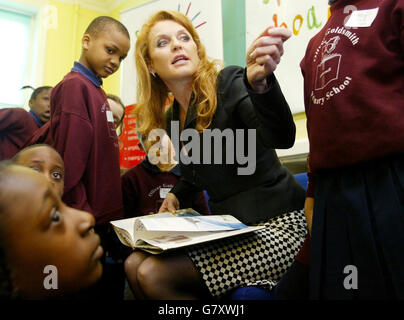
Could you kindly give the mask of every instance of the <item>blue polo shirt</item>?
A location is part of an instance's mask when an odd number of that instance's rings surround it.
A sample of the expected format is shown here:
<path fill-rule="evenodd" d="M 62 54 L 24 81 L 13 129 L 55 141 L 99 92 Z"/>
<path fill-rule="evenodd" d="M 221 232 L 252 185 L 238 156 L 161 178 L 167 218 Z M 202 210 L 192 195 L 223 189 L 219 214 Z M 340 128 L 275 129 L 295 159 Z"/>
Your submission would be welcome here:
<path fill-rule="evenodd" d="M 98 76 L 92 71 L 82 64 L 78 62 L 74 62 L 74 66 L 71 70 L 71 71 L 77 72 L 81 74 L 91 81 L 96 87 L 100 87 L 101 86 L 103 82 L 101 77 Z"/>
<path fill-rule="evenodd" d="M 31 114 L 35 121 L 38 126 L 38 127 L 42 127 L 44 124 L 39 118 L 36 113 L 32 110 L 30 110 L 29 113 Z"/>

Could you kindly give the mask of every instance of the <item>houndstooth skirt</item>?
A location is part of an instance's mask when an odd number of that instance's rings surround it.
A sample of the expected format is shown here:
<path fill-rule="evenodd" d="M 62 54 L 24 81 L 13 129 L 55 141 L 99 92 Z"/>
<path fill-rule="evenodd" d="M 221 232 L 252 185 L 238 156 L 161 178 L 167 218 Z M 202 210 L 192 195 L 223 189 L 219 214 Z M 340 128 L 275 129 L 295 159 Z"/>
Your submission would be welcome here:
<path fill-rule="evenodd" d="M 257 225 L 266 225 L 266 228 L 253 232 L 211 242 L 192 246 L 186 249 L 189 256 L 201 274 L 210 292 L 214 298 L 219 298 L 233 289 L 244 286 L 257 286 L 268 289 L 273 288 L 290 266 L 304 241 L 307 231 L 307 227 L 304 210 L 300 210 L 283 214 Z"/>

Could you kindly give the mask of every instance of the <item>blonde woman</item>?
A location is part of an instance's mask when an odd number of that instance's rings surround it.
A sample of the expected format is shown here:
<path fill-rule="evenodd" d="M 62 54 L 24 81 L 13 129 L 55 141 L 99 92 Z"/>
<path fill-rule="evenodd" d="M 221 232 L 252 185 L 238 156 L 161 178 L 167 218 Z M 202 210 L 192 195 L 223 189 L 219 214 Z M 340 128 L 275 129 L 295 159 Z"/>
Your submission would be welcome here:
<path fill-rule="evenodd" d="M 247 52 L 247 68 L 232 66 L 219 70 L 217 62 L 208 60 L 205 50 L 190 20 L 180 12 L 160 11 L 152 16 L 140 31 L 136 45 L 136 62 L 138 77 L 137 129 L 144 140 L 155 135 L 155 130 L 164 129 L 178 149 L 176 153 L 181 168 L 182 180 L 176 184 L 164 200 L 160 211 L 174 211 L 179 208 L 181 202 L 194 195 L 196 191 L 207 190 L 210 197 L 209 204 L 213 214 L 231 214 L 247 224 L 265 224 L 267 228 L 251 234 L 190 247 L 185 250 L 154 256 L 136 250 L 125 262 L 125 268 L 131 288 L 138 299 L 184 299 L 219 298 L 236 287 L 255 284 L 270 287 L 276 283 L 292 262 L 306 234 L 306 225 L 303 209 L 305 192 L 287 170 L 279 164 L 274 148 L 289 148 L 294 144 L 295 127 L 291 113 L 273 73 L 283 53 L 283 42 L 291 36 L 290 32 L 282 28 L 273 28 L 264 32 L 256 39 Z M 164 106 L 171 93 L 175 99 L 166 112 Z M 217 134 L 226 134 L 226 139 L 217 139 Z M 187 135 L 192 141 L 183 141 Z M 243 157 L 248 149 L 248 158 Z"/>

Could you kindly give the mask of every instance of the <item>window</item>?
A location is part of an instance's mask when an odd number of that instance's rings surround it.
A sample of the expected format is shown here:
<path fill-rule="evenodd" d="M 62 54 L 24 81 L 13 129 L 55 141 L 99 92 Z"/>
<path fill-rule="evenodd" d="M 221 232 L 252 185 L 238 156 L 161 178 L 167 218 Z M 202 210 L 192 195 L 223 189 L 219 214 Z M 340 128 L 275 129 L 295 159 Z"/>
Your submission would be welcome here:
<path fill-rule="evenodd" d="M 0 41 L 2 49 L 0 52 L 1 69 L 0 84 L 0 108 L 9 107 L 22 107 L 24 103 L 24 90 L 21 90 L 21 87 L 28 84 L 29 79 L 26 71 L 28 66 L 30 43 L 32 16 L 15 12 L 0 9 Z"/>

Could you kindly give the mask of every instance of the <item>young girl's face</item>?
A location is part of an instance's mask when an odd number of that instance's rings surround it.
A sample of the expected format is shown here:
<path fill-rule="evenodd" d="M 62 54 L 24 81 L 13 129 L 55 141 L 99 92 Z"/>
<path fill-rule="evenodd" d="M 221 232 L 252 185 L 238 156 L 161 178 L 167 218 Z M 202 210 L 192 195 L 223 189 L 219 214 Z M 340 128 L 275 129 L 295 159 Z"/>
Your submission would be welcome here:
<path fill-rule="evenodd" d="M 73 292 L 93 284 L 101 277 L 102 267 L 100 260 L 103 253 L 99 237 L 93 230 L 95 222 L 93 216 L 85 212 L 68 207 L 62 202 L 52 186 L 44 176 L 30 169 L 18 166 L 10 167 L 13 177 L 7 180 L 5 199 L 9 202 L 5 204 L 6 211 L 1 220 L 1 228 L 6 256 L 6 260 L 11 270 L 14 287 L 25 298 L 41 298 Z M 57 289 L 46 289 L 44 284 L 49 272 L 44 270 L 47 265 L 56 270 Z"/>
<path fill-rule="evenodd" d="M 31 168 L 45 175 L 46 177 L 52 184 L 61 198 L 63 194 L 64 186 L 64 176 L 65 174 L 64 163 L 60 155 L 56 151 L 49 147 L 45 146 L 40 146 L 25 150 L 20 154 L 16 162 L 16 164 Z"/>
<path fill-rule="evenodd" d="M 115 127 L 118 128 L 121 123 L 121 120 L 124 114 L 124 110 L 122 106 L 118 103 L 115 101 L 111 99 L 107 99 L 108 102 L 112 113 L 113 115 Z"/>

